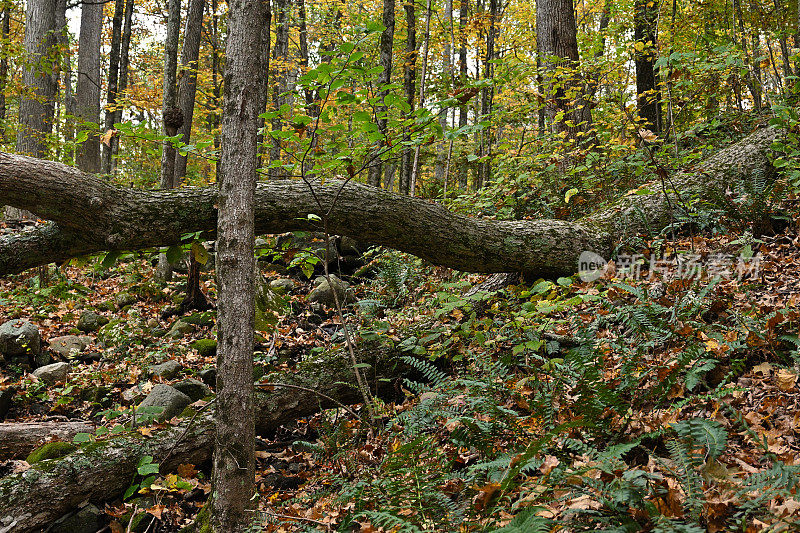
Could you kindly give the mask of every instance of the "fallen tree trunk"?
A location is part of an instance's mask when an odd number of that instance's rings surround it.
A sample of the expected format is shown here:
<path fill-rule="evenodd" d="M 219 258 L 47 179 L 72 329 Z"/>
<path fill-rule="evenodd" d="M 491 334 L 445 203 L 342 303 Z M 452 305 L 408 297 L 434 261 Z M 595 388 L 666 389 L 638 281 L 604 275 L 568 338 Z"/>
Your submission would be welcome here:
<path fill-rule="evenodd" d="M 47 422 L 19 423 L 0 423 L 0 461 L 11 459 L 20 459 L 26 457 L 33 449 L 46 440 L 54 440 L 71 441 L 77 433 L 94 433 L 96 425 L 85 421 L 49 421 Z"/>
<path fill-rule="evenodd" d="M 320 230 L 312 215 L 328 215 L 328 231 L 412 253 L 433 263 L 469 272 L 494 272 L 521 271 L 538 278 L 574 274 L 581 253 L 588 250 L 607 258 L 621 237 L 648 229 L 656 232 L 665 226 L 682 201 L 668 190 L 708 198 L 712 191 L 723 191 L 734 181 L 757 171 L 769 176 L 773 171 L 767 156 L 769 146 L 782 132 L 773 128 L 762 129 L 712 156 L 694 169 L 648 184 L 651 194 L 627 194 L 610 207 L 575 223 L 557 220 L 499 221 L 454 214 L 436 203 L 350 182 L 330 180 L 315 183 L 313 192 L 301 180 L 259 183 L 256 198 L 256 232 L 264 234 L 300 230 Z M 0 238 L 0 275 L 14 273 L 39 265 L 106 250 L 131 250 L 177 244 L 184 233 L 202 231 L 212 233 L 216 227 L 217 187 L 189 188 L 165 191 L 147 191 L 118 187 L 66 165 L 17 155 L 0 153 L 0 203 L 31 211 L 52 223 Z"/>
<path fill-rule="evenodd" d="M 161 464 L 161 473 L 172 471 L 182 463 L 201 464 L 211 457 L 215 431 L 213 410 L 209 409 L 192 419 L 187 415 L 179 425 L 162 430 L 147 438 L 136 432 L 129 432 L 108 440 L 84 445 L 78 450 L 62 458 L 43 461 L 32 466 L 30 470 L 0 479 L 0 532 L 16 533 L 39 530 L 88 500 L 98 504 L 121 495 L 135 478 L 139 460 L 148 454 Z M 256 431 L 266 433 L 294 420 L 317 413 L 322 409 L 361 401 L 347 357 L 340 351 L 315 357 L 298 365 L 296 372 L 284 372 L 266 376 L 265 381 L 289 385 L 272 387 L 272 392 L 256 392 Z M 370 364 L 375 384 L 387 385 L 385 380 L 398 377 L 404 369 L 396 363 L 396 350 L 370 343 L 362 346 L 359 351 L 361 360 Z"/>

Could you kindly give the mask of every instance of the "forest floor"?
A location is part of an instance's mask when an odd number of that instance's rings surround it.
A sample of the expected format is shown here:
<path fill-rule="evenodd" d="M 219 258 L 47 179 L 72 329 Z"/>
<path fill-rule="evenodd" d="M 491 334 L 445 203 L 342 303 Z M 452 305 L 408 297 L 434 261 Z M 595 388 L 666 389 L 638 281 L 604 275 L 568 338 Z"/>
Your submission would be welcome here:
<path fill-rule="evenodd" d="M 788 531 L 800 528 L 800 442 L 798 313 L 800 256 L 797 202 L 790 196 L 768 213 L 778 231 L 756 237 L 732 221 L 727 231 L 654 236 L 632 245 L 596 279 L 531 280 L 496 291 L 464 295 L 484 278 L 426 265 L 415 257 L 390 251 L 373 252 L 370 279 L 351 279 L 358 302 L 347 309 L 345 318 L 352 336 L 396 345 L 418 376 L 396 383 L 396 402 L 375 401 L 376 420 L 370 421 L 365 407 L 327 410 L 257 439 L 258 520 L 264 531 L 557 531 Z M 16 365 L 0 367 L 0 389 L 17 389 L 5 421 L 90 420 L 109 430 L 132 422 L 123 409 L 141 401 L 158 382 L 174 383 L 214 366 L 214 355 L 198 353 L 196 339 L 215 339 L 214 321 L 193 325 L 189 333 L 171 338 L 167 333 L 177 317 L 162 319 L 164 308 L 180 301 L 185 275 L 167 283 L 156 283 L 150 256 L 132 253 L 106 269 L 98 263 L 51 269 L 49 283 L 40 285 L 36 270 L 0 280 L 0 323 L 19 317 L 38 325 L 45 346 L 54 337 L 76 334 L 80 314 L 90 309 L 110 320 L 83 351 L 72 358 L 68 381 L 49 386 Z M 153 532 L 177 531 L 191 522 L 210 492 L 210 465 L 184 465 L 178 472 L 136 480 L 138 489 L 126 499 L 98 503 L 112 532 L 124 532 L 132 509 L 148 514 L 137 528 Z M 298 272 L 275 323 L 258 333 L 257 374 L 293 368 L 306 354 L 342 345 L 341 319 L 331 310 L 308 305 L 307 298 L 313 283 Z M 171 359 L 181 364 L 180 372 L 170 379 L 148 376 L 148 366 Z M 203 273 L 203 288 L 213 301 L 215 290 L 212 275 Z M 3 474 L 28 468 L 18 460 L 0 465 Z M 289 277 L 264 263 L 265 278 Z M 156 432 L 159 423 L 136 427 L 144 436 Z M 111 438 L 103 430 L 77 440 Z"/>

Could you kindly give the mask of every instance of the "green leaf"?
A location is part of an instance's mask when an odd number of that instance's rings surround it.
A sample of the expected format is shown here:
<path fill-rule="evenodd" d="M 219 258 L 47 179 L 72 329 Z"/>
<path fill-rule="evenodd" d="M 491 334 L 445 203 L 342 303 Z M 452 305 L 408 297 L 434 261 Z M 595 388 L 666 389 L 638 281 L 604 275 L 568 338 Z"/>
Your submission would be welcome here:
<path fill-rule="evenodd" d="M 122 252 L 116 251 L 109 251 L 104 257 L 100 264 L 101 268 L 106 269 L 112 267 L 120 256 Z"/>
<path fill-rule="evenodd" d="M 145 476 L 145 475 L 158 474 L 159 472 L 160 465 L 156 463 L 149 463 L 138 467 L 137 470 L 138 474 Z"/>
<path fill-rule="evenodd" d="M 88 433 L 80 432 L 82 433 L 77 433 L 73 438 L 73 443 L 77 443 L 76 444 L 89 442 L 93 440 L 94 435 Z"/>
<path fill-rule="evenodd" d="M 89 134 L 87 130 L 81 130 L 76 134 L 75 141 L 76 144 L 80 144 L 84 142 L 88 139 Z"/>
<path fill-rule="evenodd" d="M 167 249 L 166 254 L 167 259 L 170 264 L 174 264 L 178 262 L 182 258 L 183 250 L 180 245 L 172 245 Z"/>
<path fill-rule="evenodd" d="M 209 253 L 200 242 L 194 241 L 191 246 L 191 251 L 196 261 L 202 265 L 206 265 L 209 259 Z"/>
<path fill-rule="evenodd" d="M 572 197 L 580 191 L 576 188 L 570 188 L 565 194 L 564 200 L 568 204 L 571 198 Z"/>

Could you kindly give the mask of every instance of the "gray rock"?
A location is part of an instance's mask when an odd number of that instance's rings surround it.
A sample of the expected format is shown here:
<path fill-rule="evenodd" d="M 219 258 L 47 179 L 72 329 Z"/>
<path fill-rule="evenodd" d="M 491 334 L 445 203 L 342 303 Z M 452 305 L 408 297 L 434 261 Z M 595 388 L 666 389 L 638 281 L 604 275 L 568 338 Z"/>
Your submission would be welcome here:
<path fill-rule="evenodd" d="M 19 356 L 35 356 L 41 353 L 41 338 L 38 328 L 33 324 L 23 320 L 16 319 L 5 322 L 0 327 L 0 354 L 9 360 Z"/>
<path fill-rule="evenodd" d="M 7 388 L 0 390 L 0 423 L 4 420 L 7 414 L 11 407 L 13 398 L 16 392 L 15 388 L 11 386 L 7 387 Z"/>
<path fill-rule="evenodd" d="M 174 384 L 173 388 L 187 395 L 193 402 L 206 397 L 212 394 L 211 389 L 205 384 L 198 380 L 191 378 L 189 378 Z"/>
<path fill-rule="evenodd" d="M 155 318 L 151 318 L 147 320 L 146 325 L 148 328 L 153 329 L 158 328 L 160 325 L 159 320 Z"/>
<path fill-rule="evenodd" d="M 62 358 L 73 358 L 85 349 L 87 345 L 93 342 L 92 338 L 88 336 L 67 335 L 49 339 L 49 346 L 50 350 L 56 353 Z"/>
<path fill-rule="evenodd" d="M 193 326 L 190 324 L 180 319 L 175 321 L 167 334 L 168 337 L 172 339 L 179 339 L 193 331 Z"/>
<path fill-rule="evenodd" d="M 155 268 L 154 275 L 154 280 L 158 282 L 163 283 L 171 281 L 173 273 L 172 268 L 164 253 L 158 255 L 158 262 Z"/>
<path fill-rule="evenodd" d="M 132 305 L 138 301 L 137 297 L 127 292 L 122 292 L 115 295 L 114 300 L 115 304 L 120 308 L 130 305 Z"/>
<path fill-rule="evenodd" d="M 104 528 L 104 517 L 105 513 L 93 504 L 90 503 L 85 506 L 74 513 L 65 516 L 53 523 L 47 530 L 50 533 L 94 533 Z"/>
<path fill-rule="evenodd" d="M 108 319 L 92 311 L 84 311 L 78 320 L 77 327 L 80 331 L 87 332 L 95 332 L 110 321 Z"/>
<path fill-rule="evenodd" d="M 43 366 L 35 370 L 32 374 L 39 379 L 44 382 L 51 385 L 60 382 L 65 382 L 68 376 L 70 368 L 70 364 L 65 362 L 58 362 L 44 366 Z"/>
<path fill-rule="evenodd" d="M 319 303 L 328 307 L 335 307 L 334 289 L 341 304 L 351 303 L 355 301 L 353 293 L 348 288 L 350 285 L 331 274 L 331 283 L 329 284 L 325 277 L 318 277 L 314 283 L 315 288 L 311 292 L 308 297 L 308 302 L 313 303 Z"/>
<path fill-rule="evenodd" d="M 279 294 L 285 294 L 289 292 L 294 289 L 295 285 L 294 281 L 288 278 L 279 278 L 273 280 L 269 283 L 269 287 L 274 291 Z"/>
<path fill-rule="evenodd" d="M 150 366 L 148 370 L 149 375 L 161 377 L 165 379 L 172 379 L 181 371 L 182 367 L 176 360 L 169 360 L 162 363 Z"/>
<path fill-rule="evenodd" d="M 197 373 L 197 376 L 207 385 L 212 386 L 216 385 L 216 368 L 208 368 L 202 370 Z"/>
<path fill-rule="evenodd" d="M 137 409 L 137 413 L 140 412 L 144 413 L 146 408 L 155 407 L 159 407 L 163 408 L 160 414 L 155 416 L 159 419 L 168 419 L 180 414 L 185 407 L 192 403 L 190 397 L 170 386 L 165 384 L 156 384 L 146 398 L 142 401 Z"/>

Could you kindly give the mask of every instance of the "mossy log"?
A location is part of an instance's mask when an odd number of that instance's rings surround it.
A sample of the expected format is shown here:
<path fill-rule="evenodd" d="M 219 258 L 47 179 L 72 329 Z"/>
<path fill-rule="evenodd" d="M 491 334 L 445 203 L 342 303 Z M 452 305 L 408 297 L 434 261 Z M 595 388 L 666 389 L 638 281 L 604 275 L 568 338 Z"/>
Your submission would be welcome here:
<path fill-rule="evenodd" d="M 773 128 L 762 128 L 690 169 L 670 175 L 663 171 L 660 178 L 639 190 L 649 194 L 626 194 L 614 205 L 574 223 L 560 220 L 501 221 L 458 215 L 435 203 L 363 185 L 331 179 L 313 184 L 313 192 L 303 181 L 287 180 L 259 183 L 256 195 L 256 232 L 264 234 L 300 230 L 320 230 L 316 217 L 327 214 L 330 232 L 408 252 L 434 263 L 464 271 L 488 273 L 518 271 L 537 278 L 575 274 L 581 252 L 590 251 L 608 259 L 617 242 L 626 235 L 664 229 L 680 202 L 675 192 L 708 198 L 755 171 L 769 176 L 773 171 L 768 157 L 769 145 L 783 133 Z M 177 244 L 185 233 L 200 231 L 211 233 L 217 228 L 217 187 L 186 187 L 174 190 L 148 191 L 113 186 L 106 181 L 66 165 L 18 155 L 0 153 L 0 203 L 24 209 L 52 222 L 0 238 L 0 275 L 15 273 L 39 265 L 106 250 L 131 250 Z"/>
<path fill-rule="evenodd" d="M 43 460 L 24 472 L 0 479 L 0 531 L 7 533 L 27 532 L 41 529 L 87 500 L 97 504 L 119 497 L 135 477 L 139 460 L 148 454 L 161 464 L 161 473 L 167 473 L 182 463 L 201 464 L 211 457 L 215 431 L 213 406 L 199 414 L 191 407 L 184 412 L 184 419 L 179 425 L 158 431 L 151 437 L 145 437 L 137 432 L 130 432 L 102 441 L 82 445 L 77 451 L 58 459 Z M 263 434 L 302 417 L 310 416 L 322 409 L 361 401 L 346 354 L 337 351 L 313 357 L 298 365 L 296 371 L 271 374 L 264 381 L 289 385 L 272 387 L 270 392 L 257 391 L 255 415 L 257 431 Z M 396 352 L 391 348 L 370 343 L 360 346 L 359 357 L 375 371 L 369 372 L 372 384 L 385 385 L 377 391 L 387 390 L 388 381 L 399 376 L 403 369 L 396 362 Z"/>
<path fill-rule="evenodd" d="M 41 443 L 47 440 L 56 440 L 71 441 L 74 436 L 79 433 L 94 433 L 96 425 L 85 421 L 49 421 L 47 422 L 17 423 L 6 422 L 0 424 L 0 461 L 23 458 Z"/>

